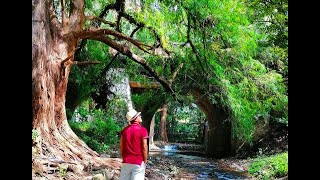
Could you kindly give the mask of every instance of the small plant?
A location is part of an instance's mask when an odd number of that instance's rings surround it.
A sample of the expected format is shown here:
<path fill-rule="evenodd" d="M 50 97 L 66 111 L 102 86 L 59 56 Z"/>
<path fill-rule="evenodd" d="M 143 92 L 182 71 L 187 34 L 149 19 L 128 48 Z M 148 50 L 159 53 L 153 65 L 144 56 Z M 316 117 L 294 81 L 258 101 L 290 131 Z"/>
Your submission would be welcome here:
<path fill-rule="evenodd" d="M 286 152 L 284 153 L 283 153 L 268 157 L 260 157 L 255 160 L 254 161 L 249 167 L 248 172 L 253 175 L 260 179 L 268 179 L 282 177 L 286 176 L 288 173 L 288 153 Z"/>
<path fill-rule="evenodd" d="M 36 142 L 37 136 L 38 138 L 38 133 L 36 129 L 33 129 L 32 132 L 32 144 L 33 146 Z"/>
<path fill-rule="evenodd" d="M 59 165 L 58 169 L 59 171 L 59 177 L 63 178 L 66 177 L 67 173 L 68 165 Z"/>

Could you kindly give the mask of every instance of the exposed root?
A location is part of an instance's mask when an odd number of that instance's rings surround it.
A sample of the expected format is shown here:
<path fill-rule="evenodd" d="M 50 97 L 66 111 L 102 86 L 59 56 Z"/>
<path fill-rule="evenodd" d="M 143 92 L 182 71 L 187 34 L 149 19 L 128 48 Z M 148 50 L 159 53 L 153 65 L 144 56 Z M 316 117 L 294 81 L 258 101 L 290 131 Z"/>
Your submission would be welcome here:
<path fill-rule="evenodd" d="M 59 178 L 69 175 L 70 176 L 74 176 L 70 179 L 82 179 L 87 176 L 91 176 L 93 172 L 103 169 L 109 172 L 108 177 L 112 171 L 116 175 L 115 171 L 119 171 L 121 166 L 121 159 L 117 158 L 109 158 L 99 157 L 99 154 L 88 147 L 81 139 L 77 137 L 66 122 L 60 128 L 56 128 L 49 133 L 47 130 L 41 128 L 37 129 L 39 133 L 39 137 L 37 139 L 33 144 L 32 150 L 32 171 L 33 177 L 49 177 L 49 179 L 54 178 L 50 176 L 55 176 Z"/>

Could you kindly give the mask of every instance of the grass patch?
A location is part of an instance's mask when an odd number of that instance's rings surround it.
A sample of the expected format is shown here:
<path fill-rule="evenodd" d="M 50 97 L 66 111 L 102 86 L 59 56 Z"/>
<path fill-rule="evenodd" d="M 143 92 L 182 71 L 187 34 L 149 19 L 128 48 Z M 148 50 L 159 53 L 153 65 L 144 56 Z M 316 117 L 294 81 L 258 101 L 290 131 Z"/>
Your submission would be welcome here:
<path fill-rule="evenodd" d="M 288 173 L 288 152 L 283 152 L 285 153 L 282 153 L 267 157 L 259 157 L 252 162 L 249 166 L 248 172 L 253 175 L 259 179 L 269 179 L 283 177 L 287 175 Z"/>

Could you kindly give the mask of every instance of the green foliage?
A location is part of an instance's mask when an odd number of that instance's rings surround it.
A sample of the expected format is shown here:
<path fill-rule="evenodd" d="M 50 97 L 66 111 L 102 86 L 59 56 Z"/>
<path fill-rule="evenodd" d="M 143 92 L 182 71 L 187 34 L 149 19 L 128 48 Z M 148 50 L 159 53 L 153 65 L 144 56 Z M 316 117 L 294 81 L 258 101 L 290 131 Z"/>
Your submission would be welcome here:
<path fill-rule="evenodd" d="M 119 139 L 117 135 L 117 131 L 118 133 L 121 129 L 120 126 L 116 124 L 112 118 L 110 118 L 106 117 L 104 112 L 100 110 L 95 110 L 93 116 L 94 114 L 95 119 L 93 121 L 89 122 L 69 122 L 70 126 L 75 133 L 91 148 L 99 153 L 101 153 L 110 150 L 110 148 L 113 148 L 118 145 Z"/>
<path fill-rule="evenodd" d="M 251 10 L 250 18 L 253 25 L 257 28 L 257 33 L 262 34 L 261 38 L 259 40 L 259 48 L 258 59 L 269 68 L 275 70 L 279 73 L 283 75 L 283 77 L 288 77 L 288 0 L 281 0 L 267 1 L 255 0 L 248 2 L 248 6 Z"/>
<path fill-rule="evenodd" d="M 58 169 L 59 171 L 59 177 L 62 178 L 66 177 L 67 173 L 68 165 L 61 165 L 63 164 L 59 165 Z"/>
<path fill-rule="evenodd" d="M 252 1 L 242 0 L 238 1 L 232 0 L 198 0 L 172 1 L 144 0 L 140 11 L 132 9 L 126 12 L 138 21 L 144 24 L 144 28 L 140 28 L 133 37 L 147 44 L 157 44 L 154 34 L 158 34 L 162 46 L 172 52 L 169 57 L 147 54 L 142 52 L 136 48 L 132 48 L 134 52 L 145 60 L 155 71 L 159 77 L 169 81 L 179 65 L 184 64 L 172 84 L 178 97 L 184 101 L 187 100 L 186 93 L 189 89 L 196 87 L 204 91 L 213 104 L 217 104 L 227 112 L 232 121 L 234 135 L 246 141 L 251 141 L 255 126 L 255 121 L 268 119 L 275 122 L 288 124 L 288 100 L 286 82 L 288 71 L 288 50 L 287 1 L 266 1 L 256 0 Z M 70 81 L 76 84 L 77 94 L 80 103 L 87 98 L 89 94 L 99 89 L 90 85 L 100 76 L 103 66 L 89 67 L 73 67 L 70 77 Z M 85 47 L 80 54 L 81 59 L 102 59 L 103 64 L 107 63 L 110 58 L 107 52 L 108 48 L 100 43 L 88 41 Z M 152 102 L 153 106 L 147 110 L 152 111 L 157 109 L 163 100 L 168 97 L 164 92 L 159 94 L 149 92 L 138 95 L 133 95 L 132 99 L 136 107 L 141 109 Z M 130 79 L 140 82 L 149 83 L 150 79 L 144 76 L 140 76 L 141 65 L 125 57 L 121 57 L 113 66 L 125 67 Z M 100 1 L 86 1 L 86 14 L 99 16 L 99 12 L 105 5 Z M 129 35 L 136 26 L 129 23 L 129 21 L 122 18 L 121 22 L 122 33 Z M 114 12 L 108 12 L 106 19 L 112 22 L 116 21 Z M 121 102 L 115 99 L 113 103 L 120 105 L 117 111 L 109 111 L 121 116 Z M 110 28 L 109 25 L 103 25 L 102 28 Z M 115 1 L 106 1 L 107 5 Z M 109 107 L 114 106 L 111 101 Z M 100 85 L 105 81 L 101 81 Z"/>
<path fill-rule="evenodd" d="M 36 129 L 33 129 L 32 132 L 32 142 L 34 143 L 36 140 L 38 136 L 38 133 Z"/>
<path fill-rule="evenodd" d="M 90 94 L 96 90 L 96 87 L 91 85 L 93 82 L 100 78 L 102 71 L 104 67 L 100 65 L 93 65 L 89 66 L 72 66 L 71 72 L 70 72 L 67 96 L 67 103 L 70 101 L 75 101 L 81 102 L 87 99 L 90 95 Z M 93 59 L 97 60 L 101 60 L 101 64 L 105 64 L 110 56 L 108 52 L 108 47 L 99 42 L 87 40 L 86 44 L 86 48 L 82 49 L 80 53 L 78 54 L 80 61 L 89 61 Z"/>
<path fill-rule="evenodd" d="M 112 117 L 116 123 L 122 127 L 123 127 L 128 124 L 127 123 L 125 115 L 127 113 L 128 105 L 126 100 L 121 97 L 117 96 L 114 96 L 111 101 L 108 101 L 107 106 L 108 107 L 105 112 L 105 115 L 108 117 Z"/>
<path fill-rule="evenodd" d="M 266 179 L 277 178 L 285 176 L 288 174 L 288 152 L 287 152 L 279 154 L 268 157 L 260 157 L 254 160 L 252 164 L 250 164 L 248 171 L 251 174 L 255 176 L 260 179 Z"/>
<path fill-rule="evenodd" d="M 274 72 L 264 73 L 264 71 L 259 72 L 254 70 L 255 66 L 251 67 L 248 67 L 249 71 L 248 70 L 249 75 L 248 78 L 242 76 L 242 78 L 239 82 L 231 84 L 230 81 L 226 80 L 224 82 L 221 86 L 226 88 L 227 97 L 226 106 L 229 106 L 232 112 L 232 119 L 234 123 L 234 128 L 235 134 L 250 142 L 252 134 L 254 130 L 254 120 L 260 117 L 264 119 L 270 116 L 271 111 L 283 111 L 287 112 L 287 106 L 288 100 L 285 94 L 285 86 L 281 83 L 282 79 L 280 75 Z M 282 115 L 284 123 L 288 124 L 287 123 L 287 114 Z"/>
<path fill-rule="evenodd" d="M 183 106 L 172 99 L 167 98 L 167 103 L 168 113 L 166 119 L 166 126 L 168 138 L 170 142 L 182 142 L 203 143 L 203 126 L 205 118 L 205 114 L 194 104 L 191 102 L 195 101 L 192 96 L 187 96 Z M 160 121 L 160 114 L 156 114 L 155 119 L 155 132 L 158 132 Z M 187 103 L 187 98 L 193 99 L 193 101 Z M 157 137 L 155 135 L 155 140 Z"/>

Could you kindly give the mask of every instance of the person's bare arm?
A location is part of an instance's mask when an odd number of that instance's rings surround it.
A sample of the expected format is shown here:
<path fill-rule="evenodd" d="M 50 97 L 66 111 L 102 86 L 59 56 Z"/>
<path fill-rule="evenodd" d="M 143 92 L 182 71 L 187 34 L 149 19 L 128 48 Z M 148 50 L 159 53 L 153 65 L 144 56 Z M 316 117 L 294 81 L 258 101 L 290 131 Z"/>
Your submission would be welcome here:
<path fill-rule="evenodd" d="M 123 157 L 123 142 L 122 137 L 121 135 L 120 142 L 120 149 L 121 157 Z"/>
<path fill-rule="evenodd" d="M 142 144 L 142 148 L 143 160 L 145 164 L 147 164 L 148 152 L 148 150 L 147 139 L 143 139 Z"/>

